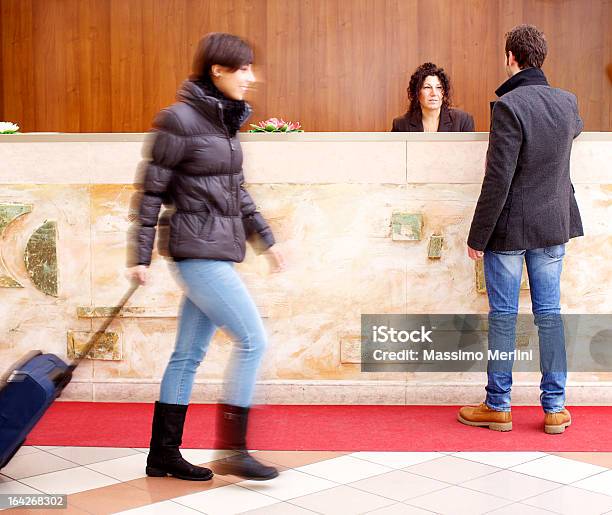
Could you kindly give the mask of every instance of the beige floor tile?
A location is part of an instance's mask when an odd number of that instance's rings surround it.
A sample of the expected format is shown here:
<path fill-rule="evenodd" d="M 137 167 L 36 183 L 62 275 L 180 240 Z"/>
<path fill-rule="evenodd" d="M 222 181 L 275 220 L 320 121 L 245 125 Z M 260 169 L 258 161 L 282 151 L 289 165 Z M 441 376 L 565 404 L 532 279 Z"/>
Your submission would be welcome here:
<path fill-rule="evenodd" d="M 599 515 L 608 511 L 612 510 L 612 497 L 594 492 L 591 492 L 570 486 L 564 486 L 560 488 L 522 501 L 522 503 L 563 514 L 564 515 Z"/>
<path fill-rule="evenodd" d="M 218 470 L 219 461 L 214 461 L 201 465 L 207 467 L 211 469 L 219 478 L 227 482 L 232 483 L 236 483 L 244 480 L 244 478 L 236 476 L 230 475 L 225 475 L 217 474 L 216 470 Z M 258 461 L 265 465 L 275 467 L 280 473 L 288 468 L 268 461 L 264 459 L 257 457 Z M 258 455 L 258 453 L 254 453 L 254 457 Z"/>
<path fill-rule="evenodd" d="M 278 503 L 278 499 L 273 498 L 236 485 L 229 485 L 227 486 L 185 496 L 174 498 L 173 501 L 189 508 L 206 513 L 209 515 L 233 514 L 264 507 Z"/>
<path fill-rule="evenodd" d="M 0 495 L 15 494 L 36 494 L 41 493 L 35 489 L 24 484 L 18 481 L 10 480 L 0 483 Z"/>
<path fill-rule="evenodd" d="M 318 477 L 314 476 L 295 470 L 285 470 L 276 478 L 269 481 L 259 481 L 249 480 L 238 483 L 238 486 L 244 487 L 262 494 L 270 496 L 282 501 L 304 496 L 313 493 L 336 487 L 337 483 Z"/>
<path fill-rule="evenodd" d="M 377 464 L 348 456 L 342 456 L 321 462 L 311 464 L 296 468 L 296 470 L 342 484 L 356 481 L 377 475 L 392 471 L 394 469 Z"/>
<path fill-rule="evenodd" d="M 343 485 L 338 487 L 290 500 L 290 503 L 322 514 L 331 514 L 335 515 L 339 514 L 346 515 L 367 513 L 376 509 L 395 504 L 395 501 Z"/>
<path fill-rule="evenodd" d="M 556 453 L 549 453 L 561 457 L 608 468 L 612 470 L 612 452 L 560 452 Z"/>
<path fill-rule="evenodd" d="M 410 500 L 404 503 L 428 510 L 436 513 L 454 515 L 473 515 L 485 513 L 511 503 L 507 500 L 503 499 L 487 494 L 470 490 L 456 486 L 453 486 L 446 489 L 436 491 Z"/>
<path fill-rule="evenodd" d="M 46 452 L 39 451 L 13 458 L 2 470 L 2 474 L 14 479 L 21 479 L 32 476 L 39 475 L 66 469 L 77 467 L 78 465 L 62 458 L 50 454 Z"/>
<path fill-rule="evenodd" d="M 15 457 L 22 456 L 36 452 L 42 452 L 41 450 L 36 447 L 32 446 L 27 446 L 23 445 L 17 452 L 14 456 Z"/>
<path fill-rule="evenodd" d="M 89 515 L 89 512 L 75 506 L 71 506 L 70 503 L 67 508 L 63 509 L 13 509 L 2 511 L 3 515 L 7 514 L 22 515 Z"/>
<path fill-rule="evenodd" d="M 129 448 L 95 447 L 59 447 L 46 451 L 49 453 L 81 465 L 86 465 L 132 455 L 140 453 L 136 450 Z"/>
<path fill-rule="evenodd" d="M 450 456 L 429 461 L 402 469 L 408 472 L 453 484 L 457 484 L 463 482 L 500 471 L 499 468 Z"/>
<path fill-rule="evenodd" d="M 198 465 L 218 460 L 237 453 L 235 451 L 208 449 L 180 449 L 183 458 L 192 463 Z"/>
<path fill-rule="evenodd" d="M 96 515 L 105 515 L 134 508 L 151 504 L 155 501 L 148 492 L 123 483 L 95 489 L 69 495 L 68 500 L 69 504 L 85 510 L 90 513 Z"/>
<path fill-rule="evenodd" d="M 345 452 L 323 451 L 258 451 L 256 454 L 258 459 L 262 458 L 270 462 L 289 468 L 295 468 L 314 463 L 342 456 L 349 454 Z"/>
<path fill-rule="evenodd" d="M 232 483 L 220 478 L 222 476 L 215 475 L 210 481 L 189 481 L 168 477 L 162 478 L 146 477 L 122 483 L 146 491 L 153 502 L 159 502 L 182 496 L 200 492 L 228 485 Z M 239 481 L 237 477 L 235 481 Z"/>
<path fill-rule="evenodd" d="M 22 479 L 21 481 L 27 485 L 46 493 L 55 493 L 70 494 L 111 485 L 120 481 L 83 467 L 73 468 Z"/>
<path fill-rule="evenodd" d="M 438 480 L 416 475 L 402 470 L 394 470 L 394 471 L 348 484 L 348 486 L 397 501 L 399 502 L 444 488 L 451 486 Z"/>

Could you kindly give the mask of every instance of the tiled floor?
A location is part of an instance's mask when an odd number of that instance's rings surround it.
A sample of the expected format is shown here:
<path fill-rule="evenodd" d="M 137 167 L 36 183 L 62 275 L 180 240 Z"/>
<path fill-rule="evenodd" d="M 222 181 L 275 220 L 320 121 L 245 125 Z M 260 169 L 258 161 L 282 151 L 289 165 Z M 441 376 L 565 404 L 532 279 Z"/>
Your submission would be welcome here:
<path fill-rule="evenodd" d="M 441 513 L 456 515 L 489 513 L 493 515 L 612 514 L 612 453 L 470 452 L 357 452 L 255 451 L 258 458 L 279 468 L 282 474 L 274 480 L 265 482 L 245 481 L 233 476 L 217 476 L 211 481 L 202 483 L 177 480 L 172 478 L 149 478 L 144 475 L 146 449 L 61 447 L 24 447 L 0 474 L 0 493 L 68 493 L 68 510 L 48 510 L 48 513 L 97 514 L 123 513 L 148 515 L 249 513 L 262 515 L 353 514 L 370 513 L 380 515 Z M 215 461 L 227 455 L 227 451 L 187 449 L 182 454 L 194 463 L 205 464 L 214 469 Z M 42 514 L 45 510 L 6 510 L 6 512 Z"/>

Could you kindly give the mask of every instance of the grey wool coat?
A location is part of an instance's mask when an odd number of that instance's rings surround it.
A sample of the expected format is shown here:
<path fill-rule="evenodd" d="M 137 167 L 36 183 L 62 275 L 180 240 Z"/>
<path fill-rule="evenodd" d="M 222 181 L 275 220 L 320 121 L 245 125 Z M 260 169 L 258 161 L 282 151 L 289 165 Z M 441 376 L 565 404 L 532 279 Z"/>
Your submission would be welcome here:
<path fill-rule="evenodd" d="M 468 245 L 477 250 L 521 250 L 547 247 L 565 243 L 571 238 L 583 235 L 583 227 L 570 176 L 570 156 L 573 140 L 584 128 L 578 112 L 576 97 L 572 93 L 549 86 L 543 72 L 538 68 L 529 68 L 518 73 L 505 82 L 496 92 L 499 97 L 493 108 L 485 175 L 468 238 Z"/>

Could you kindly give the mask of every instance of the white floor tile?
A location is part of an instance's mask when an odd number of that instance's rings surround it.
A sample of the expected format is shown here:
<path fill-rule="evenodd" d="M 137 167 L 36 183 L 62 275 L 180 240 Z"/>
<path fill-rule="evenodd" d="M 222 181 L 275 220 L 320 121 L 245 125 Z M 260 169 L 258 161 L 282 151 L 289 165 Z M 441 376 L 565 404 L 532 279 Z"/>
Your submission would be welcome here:
<path fill-rule="evenodd" d="M 236 453 L 235 451 L 208 449 L 182 449 L 181 447 L 180 451 L 183 458 L 193 464 L 197 465 L 225 458 Z"/>
<path fill-rule="evenodd" d="M 318 477 L 301 472 L 297 470 L 288 470 L 280 473 L 278 477 L 270 481 L 257 481 L 249 480 L 238 483 L 238 485 L 249 489 L 275 498 L 279 500 L 284 501 L 338 486 L 337 483 Z"/>
<path fill-rule="evenodd" d="M 81 465 L 86 465 L 132 455 L 139 454 L 136 450 L 129 448 L 95 447 L 59 447 L 46 451 L 49 453 Z"/>
<path fill-rule="evenodd" d="M 14 456 L 15 457 L 22 456 L 36 452 L 43 452 L 42 450 L 32 446 L 22 446 L 17 452 Z"/>
<path fill-rule="evenodd" d="M 490 512 L 487 512 L 487 515 L 550 515 L 554 513 L 550 511 L 520 503 L 514 503 L 516 504 L 511 504 Z"/>
<path fill-rule="evenodd" d="M 209 515 L 233 514 L 264 507 L 278 503 L 278 499 L 273 498 L 236 485 L 230 485 L 198 493 L 174 498 L 173 501 L 182 505 L 205 513 Z"/>
<path fill-rule="evenodd" d="M 115 515 L 121 514 L 138 515 L 194 515 L 202 513 L 171 501 L 164 501 L 145 506 L 116 513 Z"/>
<path fill-rule="evenodd" d="M 14 479 L 22 479 L 28 477 L 71 468 L 79 466 L 78 465 L 62 458 L 50 454 L 46 452 L 38 451 L 31 453 L 14 457 L 2 470 L 2 474 Z"/>
<path fill-rule="evenodd" d="M 56 449 L 60 447 L 61 446 L 33 446 L 36 447 L 38 449 L 43 450 L 47 450 Z"/>
<path fill-rule="evenodd" d="M 486 493 L 515 502 L 561 487 L 561 484 L 534 477 L 508 470 L 503 470 L 499 472 L 462 483 L 462 487 Z"/>
<path fill-rule="evenodd" d="M 18 481 L 9 481 L 0 483 L 0 494 L 4 495 L 9 494 L 30 494 L 28 493 L 36 494 L 40 493 L 39 491 Z"/>
<path fill-rule="evenodd" d="M 507 500 L 503 499 L 487 494 L 470 490 L 461 487 L 453 486 L 446 489 L 441 490 L 415 498 L 405 502 L 407 504 L 428 510 L 438 514 L 461 515 L 471 515 L 482 514 L 511 503 Z"/>
<path fill-rule="evenodd" d="M 142 453 L 138 453 L 132 455 L 92 464 L 86 467 L 100 473 L 122 481 L 128 481 L 146 476 L 145 468 L 147 456 Z"/>
<path fill-rule="evenodd" d="M 350 456 L 393 468 L 395 469 L 399 469 L 427 461 L 445 456 L 445 454 L 437 452 L 357 452 L 350 454 Z"/>
<path fill-rule="evenodd" d="M 246 511 L 241 515 L 309 515 L 313 515 L 313 512 L 287 502 L 281 502 L 253 510 Z"/>
<path fill-rule="evenodd" d="M 429 461 L 402 469 L 408 472 L 453 484 L 457 484 L 463 482 L 500 471 L 501 469 L 487 465 L 450 456 L 445 457 Z"/>
<path fill-rule="evenodd" d="M 432 515 L 433 512 L 412 506 L 407 505 L 402 503 L 398 503 L 393 505 L 381 508 L 373 511 L 367 512 L 367 515 Z"/>
<path fill-rule="evenodd" d="M 548 456 L 510 468 L 513 471 L 556 482 L 566 484 L 572 483 L 607 470 L 606 468 L 557 456 L 549 455 Z"/>
<path fill-rule="evenodd" d="M 453 454 L 456 457 L 465 459 L 501 468 L 508 468 L 530 461 L 547 456 L 547 454 L 542 452 L 458 452 Z"/>
<path fill-rule="evenodd" d="M 341 514 L 344 515 L 361 514 L 395 504 L 395 501 L 372 494 L 343 485 L 335 488 L 293 499 L 289 502 L 317 513 L 335 515 Z"/>
<path fill-rule="evenodd" d="M 348 486 L 400 502 L 438 490 L 449 487 L 450 485 L 437 480 L 426 477 L 416 475 L 402 470 L 394 470 L 394 471 L 351 483 L 346 486 Z"/>
<path fill-rule="evenodd" d="M 295 470 L 323 478 L 338 483 L 347 483 L 356 481 L 387 472 L 393 471 L 392 468 L 349 456 L 342 456 L 320 462 L 298 467 Z"/>
<path fill-rule="evenodd" d="M 25 484 L 46 493 L 55 494 L 70 494 L 107 486 L 119 483 L 117 480 L 88 469 L 84 467 L 78 467 L 76 468 L 59 471 L 32 477 L 21 480 Z"/>
<path fill-rule="evenodd" d="M 612 497 L 605 495 L 580 489 L 570 486 L 564 486 L 560 488 L 522 501 L 522 504 L 534 506 L 566 515 L 600 515 L 612 509 Z"/>
<path fill-rule="evenodd" d="M 580 488 L 599 493 L 612 496 L 612 470 L 607 470 L 606 472 L 600 473 L 574 483 L 571 486 Z"/>

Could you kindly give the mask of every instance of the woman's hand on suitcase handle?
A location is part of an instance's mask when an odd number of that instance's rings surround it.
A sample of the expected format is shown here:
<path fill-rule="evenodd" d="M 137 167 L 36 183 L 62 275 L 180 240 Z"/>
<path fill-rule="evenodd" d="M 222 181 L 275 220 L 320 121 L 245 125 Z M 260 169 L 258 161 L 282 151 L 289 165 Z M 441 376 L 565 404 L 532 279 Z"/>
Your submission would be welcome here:
<path fill-rule="evenodd" d="M 144 285 L 147 281 L 148 271 L 146 266 L 142 265 L 138 265 L 128 269 L 128 273 L 127 274 L 130 280 L 140 285 Z"/>

